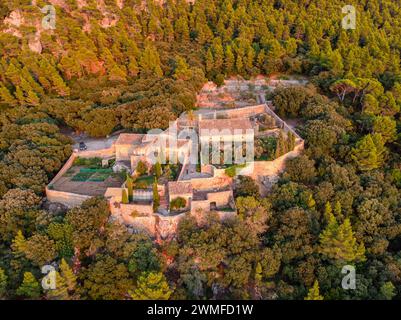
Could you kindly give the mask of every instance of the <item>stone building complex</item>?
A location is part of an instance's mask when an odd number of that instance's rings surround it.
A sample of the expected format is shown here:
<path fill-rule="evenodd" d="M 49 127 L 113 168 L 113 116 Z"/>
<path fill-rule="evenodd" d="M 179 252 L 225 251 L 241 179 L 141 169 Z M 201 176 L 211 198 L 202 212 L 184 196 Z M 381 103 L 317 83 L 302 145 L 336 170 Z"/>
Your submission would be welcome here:
<path fill-rule="evenodd" d="M 259 136 L 277 135 L 279 131 L 286 135 L 292 134 L 295 140 L 294 149 L 271 161 L 246 161 L 246 165 L 238 166 L 239 174 L 251 176 L 259 185 L 262 192 L 283 171 L 286 158 L 297 156 L 303 148 L 303 140 L 283 121 L 275 114 L 271 103 L 231 109 L 206 110 L 201 109 L 192 113 L 182 114 L 167 130 L 142 134 L 123 133 L 108 149 L 80 151 L 75 150 L 70 159 L 46 188 L 48 201 L 61 203 L 69 207 L 74 207 L 93 196 L 103 196 L 108 200 L 113 218 L 135 231 L 145 231 L 155 238 L 164 239 L 173 237 L 179 221 L 188 213 L 200 218 L 204 212 L 214 211 L 224 220 L 236 215 L 236 211 L 233 190 L 236 178 L 226 173 L 227 169 L 236 164 L 210 163 L 199 146 L 215 141 L 226 141 L 228 136 L 233 141 L 252 141 Z M 106 169 L 98 169 L 93 177 L 110 174 L 104 181 L 93 179 L 84 180 L 96 169 L 76 167 L 77 162 L 84 163 L 83 159 L 100 158 Z M 128 201 L 123 197 L 131 192 L 124 175 L 134 178 L 135 187 Z M 153 177 L 155 161 L 160 164 L 162 174 L 157 180 Z M 272 128 L 261 128 L 261 119 L 270 118 L 273 124 Z M 145 166 L 146 174 L 138 175 L 139 165 Z M 157 189 L 157 201 L 154 197 Z M 199 163 L 192 160 L 199 159 Z"/>

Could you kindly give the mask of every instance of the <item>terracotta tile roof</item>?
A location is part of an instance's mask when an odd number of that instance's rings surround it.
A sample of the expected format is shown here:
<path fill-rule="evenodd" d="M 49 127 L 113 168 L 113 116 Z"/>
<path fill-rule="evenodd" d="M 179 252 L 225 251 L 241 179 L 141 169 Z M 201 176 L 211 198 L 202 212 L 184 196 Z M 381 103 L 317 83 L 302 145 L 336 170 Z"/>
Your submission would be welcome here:
<path fill-rule="evenodd" d="M 168 185 L 169 190 L 169 194 L 172 195 L 189 194 L 193 192 L 192 184 L 189 182 L 169 182 Z"/>
<path fill-rule="evenodd" d="M 201 120 L 199 123 L 199 128 L 202 135 L 202 130 L 208 130 L 215 129 L 222 130 L 227 129 L 233 131 L 236 129 L 243 129 L 241 130 L 253 129 L 252 122 L 248 119 L 233 118 L 231 119 L 213 119 Z"/>
<path fill-rule="evenodd" d="M 134 145 L 141 144 L 144 136 L 143 134 L 123 134 L 125 133 L 121 134 L 120 135 L 115 144 L 118 145 Z"/>

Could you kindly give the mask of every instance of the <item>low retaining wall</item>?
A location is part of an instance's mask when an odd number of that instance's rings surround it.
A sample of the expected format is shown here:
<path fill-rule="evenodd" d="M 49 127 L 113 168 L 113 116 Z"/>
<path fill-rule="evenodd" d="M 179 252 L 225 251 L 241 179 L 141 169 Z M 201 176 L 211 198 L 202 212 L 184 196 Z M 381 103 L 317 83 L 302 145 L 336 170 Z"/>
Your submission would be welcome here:
<path fill-rule="evenodd" d="M 266 106 L 265 104 L 261 104 L 259 105 L 258 105 L 243 107 L 232 109 L 218 110 L 210 112 L 205 113 L 201 115 L 199 115 L 201 120 L 202 119 L 208 119 L 220 116 L 224 116 L 230 118 L 246 118 L 248 117 L 266 112 Z"/>
<path fill-rule="evenodd" d="M 77 153 L 73 152 L 70 157 L 60 170 L 52 180 L 49 184 L 50 185 L 54 184 L 57 180 L 61 178 L 72 166 L 74 162 L 77 157 Z"/>
<path fill-rule="evenodd" d="M 73 193 L 64 192 L 60 191 L 52 190 L 47 187 L 46 188 L 46 196 L 48 201 L 63 204 L 70 208 L 77 207 L 75 206 L 80 206 L 83 202 L 91 198 L 91 196 L 81 195 Z"/>
<path fill-rule="evenodd" d="M 265 104 L 265 112 L 274 118 L 278 124 L 278 126 L 286 132 L 292 132 L 297 138 L 302 140 L 302 138 L 283 120 L 275 113 L 269 105 L 271 105 L 271 102 L 269 102 Z"/>
<path fill-rule="evenodd" d="M 222 207 L 228 205 L 229 202 L 233 195 L 231 190 L 227 190 L 229 191 L 221 191 L 213 193 L 209 193 L 207 194 L 207 198 L 210 203 L 215 202 L 217 207 Z"/>
<path fill-rule="evenodd" d="M 91 196 L 82 195 L 74 193 L 60 191 L 51 189 L 51 186 L 55 183 L 73 166 L 74 162 L 78 157 L 85 158 L 94 158 L 92 157 L 106 158 L 114 155 L 114 144 L 111 148 L 89 151 L 74 151 L 70 157 L 64 165 L 57 174 L 48 185 L 45 190 L 48 201 L 53 202 L 64 204 L 68 207 L 75 207 L 80 205 L 86 200 L 91 198 Z"/>
<path fill-rule="evenodd" d="M 200 211 L 206 211 L 206 212 L 210 211 L 210 201 L 208 200 L 200 200 L 196 201 L 191 201 L 191 214 L 195 215 Z"/>
<path fill-rule="evenodd" d="M 80 151 L 76 152 L 77 156 L 83 158 L 97 158 L 95 157 L 102 158 L 107 158 L 115 156 L 115 148 L 114 143 L 110 148 L 95 150 Z"/>
<path fill-rule="evenodd" d="M 190 180 L 191 183 L 193 187 L 193 189 L 199 190 L 210 189 L 210 186 L 219 189 L 223 188 L 231 184 L 232 179 L 228 177 L 213 177 L 209 178 L 194 178 Z"/>
<path fill-rule="evenodd" d="M 256 161 L 252 164 L 254 165 L 252 172 L 245 172 L 244 175 L 251 177 L 255 180 L 261 176 L 277 176 L 285 170 L 285 164 L 288 159 L 294 158 L 300 155 L 304 148 L 304 140 L 298 140 L 297 144 L 293 151 L 290 152 L 274 160 L 270 161 Z"/>
<path fill-rule="evenodd" d="M 156 220 L 157 220 L 156 216 L 138 217 L 133 218 L 129 216 L 126 216 L 122 217 L 122 222 L 137 231 L 147 233 L 149 236 L 154 237 L 156 236 Z"/>

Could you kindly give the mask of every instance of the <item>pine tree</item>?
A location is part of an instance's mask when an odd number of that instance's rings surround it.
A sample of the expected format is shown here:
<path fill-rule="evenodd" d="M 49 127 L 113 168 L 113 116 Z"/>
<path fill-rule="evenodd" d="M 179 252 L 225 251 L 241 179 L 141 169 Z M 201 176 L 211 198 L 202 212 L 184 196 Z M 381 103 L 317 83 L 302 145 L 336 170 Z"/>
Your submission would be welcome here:
<path fill-rule="evenodd" d="M 180 57 L 177 57 L 177 65 L 174 71 L 174 77 L 175 79 L 188 80 L 191 78 L 191 71 L 187 63 L 184 58 Z"/>
<path fill-rule="evenodd" d="M 145 272 L 141 274 L 138 280 L 136 288 L 133 292 L 130 293 L 132 298 L 135 300 L 168 300 L 172 293 L 167 282 L 163 273 L 157 272 Z"/>
<path fill-rule="evenodd" d="M 1 101 L 5 103 L 10 105 L 14 105 L 16 104 L 16 100 L 15 99 L 7 88 L 0 83 L 0 97 Z"/>
<path fill-rule="evenodd" d="M 383 165 L 385 152 L 385 148 L 380 134 L 376 134 L 372 135 L 368 134 L 356 143 L 356 147 L 352 149 L 351 153 L 351 157 L 356 163 L 361 171 L 368 171 L 379 168 Z"/>
<path fill-rule="evenodd" d="M 383 284 L 380 288 L 380 292 L 384 299 L 387 300 L 392 300 L 394 296 L 396 296 L 397 295 L 396 290 L 396 288 L 391 281 L 390 281 L 383 283 Z"/>
<path fill-rule="evenodd" d="M 231 46 L 228 45 L 226 48 L 225 52 L 225 56 L 224 69 L 227 75 L 229 75 L 233 73 L 234 69 L 235 59 Z"/>
<path fill-rule="evenodd" d="M 241 49 L 237 51 L 236 55 L 236 59 L 235 66 L 238 73 L 242 74 L 244 66 L 243 60 L 244 58 L 244 53 Z"/>
<path fill-rule="evenodd" d="M 69 300 L 68 287 L 64 279 L 60 274 L 59 272 L 55 272 L 56 280 L 55 279 L 56 285 L 55 289 L 49 289 L 46 293 L 47 298 L 50 300 Z"/>
<path fill-rule="evenodd" d="M 7 282 L 8 278 L 5 272 L 1 267 L 0 269 L 0 298 L 4 297 L 6 293 Z"/>
<path fill-rule="evenodd" d="M 324 298 L 324 297 L 320 295 L 319 284 L 317 280 L 315 280 L 313 287 L 309 289 L 307 297 L 305 297 L 305 300 L 323 300 Z"/>
<path fill-rule="evenodd" d="M 17 86 L 16 89 L 15 93 L 15 97 L 16 97 L 19 104 L 21 105 L 25 105 L 26 103 L 24 94 L 20 86 Z"/>
<path fill-rule="evenodd" d="M 337 218 L 341 218 L 342 216 L 342 210 L 341 203 L 338 201 L 336 201 L 334 208 L 334 213 Z"/>
<path fill-rule="evenodd" d="M 77 278 L 76 276 L 68 264 L 64 259 L 61 260 L 60 269 L 60 273 L 64 280 L 67 286 L 68 290 L 70 292 L 75 290 L 77 283 Z"/>
<path fill-rule="evenodd" d="M 219 38 L 215 38 L 215 39 L 212 46 L 214 61 L 214 69 L 218 72 L 222 72 L 222 70 L 224 59 L 224 51 L 223 47 L 221 43 L 221 39 Z"/>
<path fill-rule="evenodd" d="M 247 51 L 245 59 L 245 68 L 248 75 L 252 75 L 253 74 L 254 66 L 255 52 L 253 48 L 249 45 L 247 49 Z"/>
<path fill-rule="evenodd" d="M 132 77 L 134 77 L 138 75 L 139 71 L 139 69 L 137 61 L 135 57 L 136 56 L 130 56 L 129 58 L 128 71 L 128 75 Z"/>
<path fill-rule="evenodd" d="M 316 201 L 314 199 L 312 194 L 310 194 L 308 198 L 307 203 L 308 208 L 314 208 L 316 204 Z"/>
<path fill-rule="evenodd" d="M 21 231 L 22 230 L 18 230 L 17 234 L 13 240 L 12 243 L 11 247 L 15 256 L 19 256 L 23 255 L 26 251 L 27 245 L 26 240 L 24 236 Z"/>
<path fill-rule="evenodd" d="M 255 280 L 257 284 L 260 284 L 262 280 L 262 270 L 263 272 L 260 262 L 258 262 L 255 269 Z"/>
<path fill-rule="evenodd" d="M 16 290 L 17 295 L 21 296 L 35 299 L 39 297 L 41 291 L 39 283 L 31 272 L 25 272 L 24 275 L 23 281 L 19 288 Z"/>
<path fill-rule="evenodd" d="M 110 81 L 121 82 L 125 83 L 127 80 L 127 74 L 123 67 L 121 67 L 116 64 L 114 64 L 114 65 L 110 70 L 108 76 Z"/>
<path fill-rule="evenodd" d="M 214 68 L 214 61 L 212 52 L 210 48 L 209 48 L 206 55 L 206 63 L 205 61 L 206 67 L 206 71 L 208 75 L 210 75 Z"/>
<path fill-rule="evenodd" d="M 346 262 L 361 261 L 365 261 L 365 248 L 363 242 L 358 245 L 353 233 L 350 221 L 347 217 L 341 225 L 338 224 L 336 219 L 331 212 L 329 215 L 329 221 L 327 227 L 320 235 L 320 243 L 319 252 L 324 255 L 332 259 L 338 260 Z"/>
<path fill-rule="evenodd" d="M 324 217 L 325 219 L 329 224 L 331 216 L 333 211 L 332 212 L 332 207 L 330 203 L 331 202 L 326 202 L 325 206 Z"/>
<path fill-rule="evenodd" d="M 390 117 L 388 116 L 379 116 L 374 118 L 373 125 L 373 132 L 381 135 L 383 142 L 383 143 L 392 142 L 397 139 L 397 128 L 396 121 Z"/>
<path fill-rule="evenodd" d="M 159 54 L 154 46 L 149 43 L 148 42 L 142 54 L 139 62 L 141 73 L 146 74 L 152 74 L 160 77 L 164 74 L 161 68 L 161 64 Z"/>

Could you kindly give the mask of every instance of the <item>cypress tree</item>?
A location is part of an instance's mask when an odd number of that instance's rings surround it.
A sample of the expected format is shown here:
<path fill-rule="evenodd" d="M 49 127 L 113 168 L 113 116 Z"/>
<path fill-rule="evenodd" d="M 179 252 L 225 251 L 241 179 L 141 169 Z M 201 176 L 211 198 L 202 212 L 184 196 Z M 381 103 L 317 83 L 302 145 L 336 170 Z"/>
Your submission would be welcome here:
<path fill-rule="evenodd" d="M 128 191 L 128 199 L 130 202 L 133 201 L 133 180 L 131 176 L 127 176 L 126 183 L 126 184 Z"/>
<path fill-rule="evenodd" d="M 159 160 L 154 166 L 154 173 L 157 179 L 159 179 L 162 173 L 162 169 Z"/>
<path fill-rule="evenodd" d="M 126 189 L 123 189 L 122 192 L 122 203 L 124 204 L 128 204 L 129 202 L 128 194 L 127 193 Z"/>
<path fill-rule="evenodd" d="M 158 209 L 160 205 L 160 197 L 158 191 L 157 182 L 156 177 L 153 184 L 153 209 L 155 213 Z"/>

